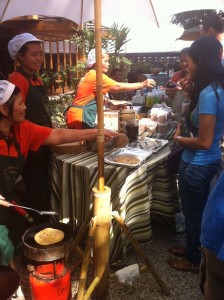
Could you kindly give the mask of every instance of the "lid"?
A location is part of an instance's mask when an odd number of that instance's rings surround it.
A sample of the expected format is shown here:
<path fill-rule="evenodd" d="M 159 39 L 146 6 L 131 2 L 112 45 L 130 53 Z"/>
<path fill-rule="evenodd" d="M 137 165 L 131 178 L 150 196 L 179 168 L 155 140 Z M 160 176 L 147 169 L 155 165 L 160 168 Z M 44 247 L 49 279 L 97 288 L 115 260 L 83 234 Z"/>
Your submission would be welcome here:
<path fill-rule="evenodd" d="M 123 109 L 125 110 L 120 110 L 121 115 L 122 113 L 125 114 L 135 114 L 135 111 L 131 109 Z"/>

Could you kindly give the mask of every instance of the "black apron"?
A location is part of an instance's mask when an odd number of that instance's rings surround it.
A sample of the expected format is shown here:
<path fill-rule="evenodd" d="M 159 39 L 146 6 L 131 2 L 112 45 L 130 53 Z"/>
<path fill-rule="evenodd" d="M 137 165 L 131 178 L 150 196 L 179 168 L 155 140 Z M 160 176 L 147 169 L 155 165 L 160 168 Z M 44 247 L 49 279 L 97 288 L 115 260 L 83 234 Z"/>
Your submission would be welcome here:
<path fill-rule="evenodd" d="M 0 155 L 0 194 L 5 197 L 6 201 L 15 201 L 19 203 L 20 201 L 15 190 L 14 189 L 16 181 L 23 169 L 25 162 L 25 157 L 21 154 L 20 149 L 20 145 L 16 140 L 14 132 L 12 132 L 13 137 L 8 143 L 9 147 L 13 142 L 15 145 L 15 147 L 18 153 L 18 157 L 4 156 Z M 6 226 L 9 230 L 9 237 L 12 241 L 15 247 L 21 243 L 21 237 L 24 232 L 28 227 L 28 222 L 12 207 L 8 207 L 0 206 L 0 224 Z"/>
<path fill-rule="evenodd" d="M 22 175 L 25 183 L 26 189 L 26 200 L 30 205 L 32 207 L 41 210 L 50 210 L 50 186 L 49 173 L 50 155 L 50 151 L 48 147 L 42 145 L 37 152 L 29 151 L 26 161 L 24 170 Z M 45 87 L 43 85 L 39 86 L 33 86 L 30 79 L 30 75 L 26 73 L 23 70 L 19 69 L 17 71 L 21 73 L 28 80 L 29 84 L 29 90 L 26 99 L 25 103 L 27 108 L 26 113 L 26 119 L 36 124 L 43 126 L 52 127 L 51 119 L 46 106 L 48 99 Z M 40 221 L 48 221 L 48 218 L 41 216 L 39 216 Z M 36 219 L 38 217 L 36 214 Z M 38 81 L 38 78 L 35 79 Z"/>

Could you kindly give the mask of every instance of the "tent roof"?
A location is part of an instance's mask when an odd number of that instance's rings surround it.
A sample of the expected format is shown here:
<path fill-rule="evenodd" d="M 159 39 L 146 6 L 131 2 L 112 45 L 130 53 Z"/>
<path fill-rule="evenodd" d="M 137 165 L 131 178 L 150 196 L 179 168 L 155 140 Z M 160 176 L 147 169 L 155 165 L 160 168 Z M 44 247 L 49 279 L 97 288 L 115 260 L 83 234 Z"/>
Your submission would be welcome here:
<path fill-rule="evenodd" d="M 198 26 L 188 29 L 184 30 L 181 36 L 175 40 L 193 41 L 200 37 L 201 33 L 200 34 L 201 29 L 201 25 L 198 25 Z"/>
<path fill-rule="evenodd" d="M 49 39 L 51 36 L 53 40 L 59 39 L 60 40 L 69 39 L 72 34 L 74 33 L 73 28 L 77 28 L 77 24 L 72 21 L 62 18 L 55 18 L 44 16 L 37 16 L 33 15 L 35 16 L 30 16 L 15 18 L 11 20 L 0 23 L 0 39 L 9 39 L 16 35 L 24 32 L 28 32 L 41 37 L 43 39 Z"/>

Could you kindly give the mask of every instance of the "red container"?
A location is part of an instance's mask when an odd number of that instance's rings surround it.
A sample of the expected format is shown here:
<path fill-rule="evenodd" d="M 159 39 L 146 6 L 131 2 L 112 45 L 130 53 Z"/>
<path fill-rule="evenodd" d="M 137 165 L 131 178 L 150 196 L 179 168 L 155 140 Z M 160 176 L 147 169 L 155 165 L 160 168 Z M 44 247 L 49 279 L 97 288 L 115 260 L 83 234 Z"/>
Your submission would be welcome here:
<path fill-rule="evenodd" d="M 32 298 L 34 300 L 71 300 L 71 276 L 70 272 L 61 261 L 54 262 L 42 264 L 35 267 L 35 271 L 31 273 L 29 278 L 31 290 Z"/>
<path fill-rule="evenodd" d="M 28 229 L 24 234 L 22 238 L 24 249 L 24 255 L 29 259 L 28 269 L 30 273 L 29 281 L 31 290 L 32 300 L 71 300 L 72 297 L 71 292 L 71 276 L 68 264 L 69 255 L 72 251 L 73 231 L 69 225 L 61 223 L 54 223 L 50 222 L 36 225 Z M 34 236 L 40 231 L 45 228 L 54 228 L 63 231 L 64 237 L 62 241 L 48 245 L 41 245 L 36 242 Z"/>

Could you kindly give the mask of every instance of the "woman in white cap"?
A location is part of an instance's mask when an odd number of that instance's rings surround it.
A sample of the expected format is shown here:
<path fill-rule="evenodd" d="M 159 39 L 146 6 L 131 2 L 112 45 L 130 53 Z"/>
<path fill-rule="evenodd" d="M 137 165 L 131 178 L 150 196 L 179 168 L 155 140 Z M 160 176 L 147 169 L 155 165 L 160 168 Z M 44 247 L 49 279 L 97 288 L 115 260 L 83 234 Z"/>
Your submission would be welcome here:
<path fill-rule="evenodd" d="M 84 129 L 85 128 L 93 128 L 95 120 L 97 110 L 96 99 L 96 72 L 95 68 L 96 64 L 96 60 L 95 49 L 93 49 L 88 53 L 87 66 L 88 70 L 84 77 L 80 81 L 77 93 L 72 105 L 68 109 L 66 114 L 66 118 L 67 126 L 70 128 Z M 155 86 L 155 81 L 151 79 L 147 79 L 142 82 L 131 83 L 117 82 L 104 74 L 108 72 L 109 64 L 109 56 L 107 52 L 102 48 L 102 73 L 103 94 L 117 92 L 124 92 L 132 90 L 142 89 L 146 87 L 151 87 L 151 88 Z"/>
<path fill-rule="evenodd" d="M 22 96 L 27 108 L 26 115 L 27 119 L 36 124 L 44 126 L 52 127 L 51 120 L 45 104 L 48 99 L 46 89 L 41 79 L 38 75 L 43 61 L 43 57 L 42 40 L 37 39 L 36 37 L 29 33 L 24 33 L 17 35 L 8 42 L 8 50 L 11 57 L 16 62 L 18 66 L 14 72 L 10 75 L 8 80 L 20 88 Z M 42 210 L 48 210 L 50 206 L 49 168 L 50 156 L 50 150 L 46 147 L 41 147 L 38 152 L 35 153 L 31 151 L 29 152 L 23 174 L 23 178 L 27 188 L 27 195 L 31 202 L 34 208 Z M 39 216 L 40 221 L 47 221 L 47 216 Z"/>
<path fill-rule="evenodd" d="M 37 125 L 25 119 L 26 107 L 19 89 L 13 84 L 7 81 L 1 80 L 0 83 L 0 201 L 0 252 L 4 252 L 7 248 L 7 254 L 3 260 L 9 262 L 12 258 L 12 244 L 8 243 L 7 234 L 12 241 L 14 246 L 18 245 L 21 240 L 21 235 L 27 226 L 26 219 L 21 216 L 11 207 L 4 207 L 8 206 L 3 200 L 21 202 L 20 195 L 14 190 L 15 182 L 23 170 L 26 158 L 29 150 L 37 151 L 41 145 L 47 146 L 84 140 L 93 140 L 97 138 L 97 129 L 76 130 L 62 129 L 61 128 L 55 129 Z M 105 140 L 109 140 L 119 134 L 112 131 L 106 130 L 104 132 Z M 25 203 L 26 207 L 31 204 Z M 5 246 L 8 245 L 9 249 Z"/>

